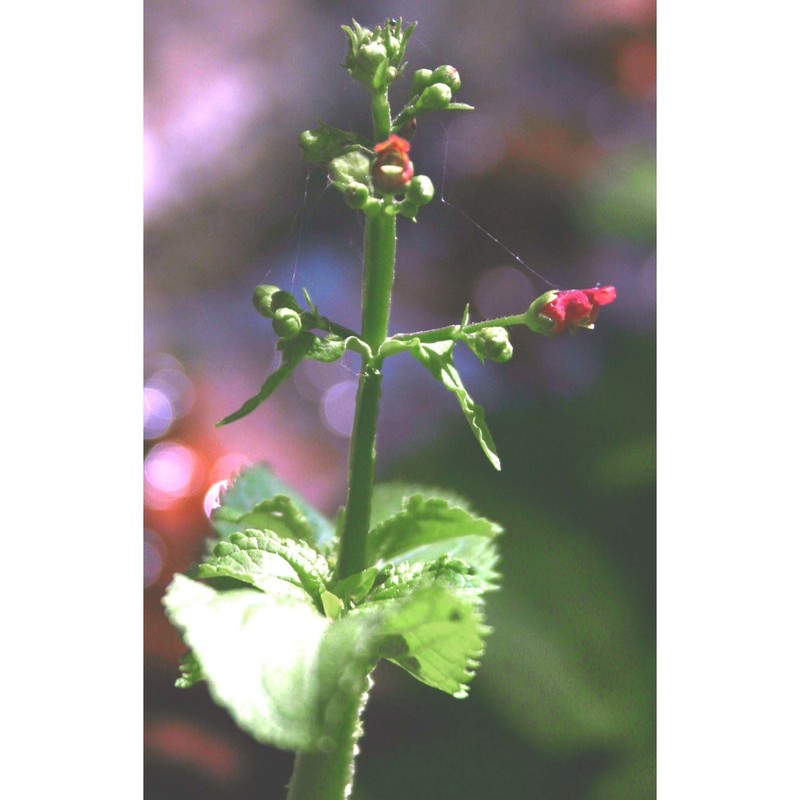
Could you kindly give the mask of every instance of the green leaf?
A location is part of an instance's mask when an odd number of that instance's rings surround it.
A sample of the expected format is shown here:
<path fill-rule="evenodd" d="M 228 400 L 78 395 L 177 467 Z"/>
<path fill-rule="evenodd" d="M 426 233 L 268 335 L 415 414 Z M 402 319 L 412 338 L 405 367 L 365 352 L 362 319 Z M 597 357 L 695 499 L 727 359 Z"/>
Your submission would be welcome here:
<path fill-rule="evenodd" d="M 303 593 L 308 594 L 315 602 L 318 608 L 322 608 L 320 597 L 332 576 L 327 561 L 309 545 L 291 538 L 283 539 L 271 530 L 249 530 L 244 533 L 234 532 L 227 541 L 218 542 L 208 560 L 197 567 L 197 577 L 205 578 L 230 577 L 269 593 L 302 598 Z"/>
<path fill-rule="evenodd" d="M 251 528 L 273 530 L 280 535 L 304 539 L 321 551 L 325 551 L 334 537 L 334 528 L 331 522 L 281 480 L 264 464 L 257 464 L 242 471 L 222 495 L 221 504 L 212 514 L 212 523 L 220 538 L 228 538 L 233 532 Z M 267 501 L 275 501 L 281 496 L 289 498 L 297 514 L 293 514 L 289 506 L 267 512 L 269 505 L 261 505 Z M 268 514 L 269 519 L 264 519 L 263 514 Z"/>
<path fill-rule="evenodd" d="M 328 748 L 343 708 L 360 698 L 368 687 L 368 674 L 377 660 L 377 625 L 381 619 L 349 616 L 333 623 L 317 612 L 310 598 L 275 596 L 251 588 L 222 591 L 177 574 L 163 599 L 170 619 L 181 631 L 207 679 L 212 698 L 229 711 L 237 723 L 257 740 L 288 750 L 316 751 Z"/>
<path fill-rule="evenodd" d="M 321 593 L 321 601 L 325 615 L 328 619 L 335 620 L 340 618 L 344 609 L 344 603 L 341 598 L 326 590 Z"/>
<path fill-rule="evenodd" d="M 278 495 L 270 499 L 261 501 L 247 512 L 238 511 L 222 506 L 214 510 L 212 515 L 215 523 L 230 523 L 239 531 L 249 529 L 273 531 L 279 535 L 305 541 L 314 541 L 314 532 L 312 526 L 296 507 L 290 498 L 284 495 Z"/>
<path fill-rule="evenodd" d="M 380 629 L 382 637 L 381 656 L 403 668 L 419 681 L 459 698 L 466 697 L 470 680 L 484 651 L 483 638 L 491 631 L 483 622 L 480 609 L 473 603 L 437 586 L 413 593 L 404 603 L 387 602 Z M 349 616 L 355 616 L 360 612 L 356 611 Z"/>
<path fill-rule="evenodd" d="M 305 357 L 325 363 L 331 363 L 341 358 L 348 349 L 368 358 L 372 358 L 372 352 L 368 344 L 356 336 L 341 337 L 337 335 L 331 335 L 323 339 L 309 332 L 305 332 L 300 334 L 304 341 Z M 285 340 L 278 345 L 279 349 L 289 346 L 293 340 Z"/>
<path fill-rule="evenodd" d="M 444 500 L 450 505 L 471 512 L 470 501 L 455 492 L 445 489 L 401 482 L 389 482 L 375 485 L 373 493 L 371 512 L 371 527 L 375 527 L 380 523 L 403 510 L 407 499 L 416 494 L 421 494 L 431 499 L 436 498 Z"/>
<path fill-rule="evenodd" d="M 295 337 L 281 340 L 276 348 L 282 353 L 281 366 L 266 379 L 258 393 L 244 402 L 239 409 L 216 423 L 217 427 L 227 425 L 248 415 L 269 398 L 274 391 L 287 379 L 304 358 L 308 358 L 329 363 L 341 358 L 347 348 L 368 357 L 372 356 L 369 346 L 355 335 L 344 338 L 333 335 L 323 339 L 308 331 L 303 331 Z"/>
<path fill-rule="evenodd" d="M 283 349 L 281 364 L 279 368 L 266 379 L 258 393 L 244 402 L 239 409 L 216 423 L 217 427 L 229 424 L 246 416 L 267 400 L 272 393 L 289 377 L 305 356 L 305 340 L 299 337 L 288 341 L 292 344 Z"/>
<path fill-rule="evenodd" d="M 404 342 L 409 353 L 426 367 L 450 392 L 454 393 L 482 449 L 492 465 L 499 471 L 501 466 L 494 442 L 485 422 L 483 408 L 472 400 L 462 382 L 459 374 L 454 365 L 452 356 L 454 341 L 447 341 L 432 343 L 422 343 L 417 338 Z"/>
<path fill-rule="evenodd" d="M 373 588 L 365 599 L 367 603 L 404 598 L 435 585 L 448 590 L 455 595 L 474 602 L 481 602 L 482 594 L 488 589 L 487 585 L 466 562 L 448 555 L 444 555 L 434 561 L 425 563 L 410 563 L 390 564 L 380 572 Z"/>
<path fill-rule="evenodd" d="M 337 582 L 333 588 L 333 590 L 338 597 L 345 601 L 360 602 L 368 593 L 372 589 L 379 571 L 377 567 L 373 566 L 362 571 L 347 577 Z"/>
<path fill-rule="evenodd" d="M 369 560 L 375 563 L 428 562 L 447 554 L 460 559 L 471 566 L 477 576 L 490 585 L 499 577 L 494 569 L 498 556 L 493 539 L 503 531 L 501 527 L 460 507 L 450 505 L 446 500 L 439 498 L 425 498 L 421 493 L 406 499 L 402 510 L 383 521 L 370 531 L 368 541 Z"/>
<path fill-rule="evenodd" d="M 467 111 L 474 110 L 474 106 L 468 104 L 457 102 L 451 102 L 446 106 L 444 110 L 460 110 Z"/>

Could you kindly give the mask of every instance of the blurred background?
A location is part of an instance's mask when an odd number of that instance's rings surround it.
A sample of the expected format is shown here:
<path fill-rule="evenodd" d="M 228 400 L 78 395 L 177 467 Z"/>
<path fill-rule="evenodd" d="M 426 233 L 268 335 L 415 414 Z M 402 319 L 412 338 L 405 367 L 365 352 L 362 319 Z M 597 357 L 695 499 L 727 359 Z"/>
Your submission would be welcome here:
<path fill-rule="evenodd" d="M 371 26 L 391 16 L 420 22 L 407 50 L 408 70 L 391 95 L 399 109 L 415 69 L 452 63 L 464 83 L 456 98 L 477 110 L 421 116 L 411 151 L 417 174 L 427 174 L 446 199 L 424 208 L 416 225 L 400 218 L 392 333 L 456 323 L 469 302 L 475 319 L 522 311 L 550 282 L 562 288 L 615 284 L 619 299 L 601 312 L 597 331 L 550 340 L 513 328 L 514 360 L 482 367 L 468 352 L 456 357 L 466 386 L 484 408 L 504 466 L 497 475 L 485 460 L 453 398 L 410 358 L 388 361 L 378 441 L 379 478 L 430 483 L 464 493 L 479 512 L 502 523 L 504 589 L 489 598 L 488 616 L 494 630 L 469 700 L 461 702 L 422 686 L 391 665 L 380 665 L 366 715 L 355 800 L 535 798 L 632 800 L 655 797 L 655 5 L 653 0 L 564 0 L 560 2 L 326 2 L 270 0 L 186 1 L 145 0 L 144 197 L 145 232 L 144 455 L 145 783 L 147 798 L 283 798 L 293 756 L 254 743 L 210 700 L 203 686 L 184 691 L 173 688 L 183 644 L 162 613 L 160 599 L 172 575 L 196 561 L 210 532 L 207 512 L 223 481 L 244 464 L 266 461 L 280 478 L 331 515 L 343 501 L 358 362 L 303 364 L 267 404 L 236 424 L 216 430 L 213 424 L 255 393 L 275 363 L 275 336 L 251 305 L 252 289 L 262 281 L 309 292 L 325 315 L 358 329 L 362 226 L 319 171 L 302 163 L 296 136 L 319 121 L 370 133 L 367 94 L 342 68 L 346 38 L 338 28 L 352 19 Z"/>

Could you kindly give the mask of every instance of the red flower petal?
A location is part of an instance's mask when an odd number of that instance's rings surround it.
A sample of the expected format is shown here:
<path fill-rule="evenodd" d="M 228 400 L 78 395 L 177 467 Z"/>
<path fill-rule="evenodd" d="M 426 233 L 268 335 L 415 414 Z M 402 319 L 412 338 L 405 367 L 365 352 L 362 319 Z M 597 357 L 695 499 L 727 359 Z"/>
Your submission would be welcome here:
<path fill-rule="evenodd" d="M 555 298 L 541 308 L 540 313 L 551 319 L 554 323 L 549 335 L 556 335 L 568 330 L 573 330 L 579 327 L 590 327 L 595 322 L 601 306 L 611 303 L 616 299 L 616 291 L 614 286 L 607 286 L 592 289 L 559 291 Z"/>
<path fill-rule="evenodd" d="M 380 154 L 391 151 L 406 154 L 410 151 L 410 143 L 405 139 L 392 133 L 388 139 L 375 145 L 374 149 L 376 153 Z"/>

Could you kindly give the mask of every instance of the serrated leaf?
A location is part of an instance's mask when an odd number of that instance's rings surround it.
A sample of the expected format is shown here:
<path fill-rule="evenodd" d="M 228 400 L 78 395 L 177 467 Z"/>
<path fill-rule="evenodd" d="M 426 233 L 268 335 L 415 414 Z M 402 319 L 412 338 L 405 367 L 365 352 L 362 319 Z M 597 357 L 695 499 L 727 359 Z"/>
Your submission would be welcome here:
<path fill-rule="evenodd" d="M 263 500 L 246 512 L 237 511 L 221 505 L 211 513 L 214 523 L 228 523 L 235 526 L 235 530 L 241 531 L 246 529 L 269 530 L 279 535 L 303 541 L 314 541 L 314 532 L 312 526 L 287 495 L 278 495 L 270 499 Z"/>
<path fill-rule="evenodd" d="M 380 572 L 373 588 L 366 597 L 366 603 L 400 599 L 435 586 L 446 589 L 455 595 L 472 602 L 480 602 L 482 594 L 488 589 L 487 584 L 475 574 L 472 568 L 464 561 L 445 555 L 435 561 L 424 563 L 413 563 L 405 562 L 389 565 Z"/>
<path fill-rule="evenodd" d="M 248 526 L 247 514 L 253 513 L 260 504 L 280 496 L 288 497 L 309 526 L 305 535 L 301 537 L 294 525 L 275 531 L 280 535 L 304 538 L 308 535 L 307 541 L 321 551 L 325 550 L 334 537 L 334 525 L 287 485 L 277 478 L 265 464 L 257 464 L 243 470 L 221 496 L 221 505 L 212 514 L 211 521 L 220 538 L 227 538 L 234 532 Z M 279 520 L 273 518 L 266 527 L 274 531 L 279 525 Z M 238 521 L 232 521 L 236 511 L 239 513 Z M 260 528 L 260 524 L 250 524 L 249 527 Z"/>
<path fill-rule="evenodd" d="M 381 656 L 403 668 L 419 681 L 460 698 L 467 696 L 468 686 L 484 650 L 483 638 L 491 631 L 484 623 L 479 608 L 474 604 L 442 588 L 435 586 L 415 593 L 400 605 L 395 601 L 388 603 L 380 628 L 382 637 Z"/>
<path fill-rule="evenodd" d="M 468 512 L 472 511 L 469 501 L 457 493 L 450 490 L 437 487 L 424 486 L 420 484 L 397 482 L 376 484 L 374 488 L 371 509 L 371 527 L 373 528 L 390 517 L 402 511 L 408 498 L 414 495 L 420 494 L 432 499 L 436 498 L 444 500 L 451 506 L 463 509 Z"/>
<path fill-rule="evenodd" d="M 467 391 L 453 362 L 452 354 L 454 346 L 453 340 L 433 343 L 422 343 L 417 338 L 403 342 L 410 354 L 421 363 L 451 392 L 455 395 L 464 414 L 475 436 L 488 459 L 494 468 L 500 471 L 501 465 L 494 442 L 485 421 L 483 408 L 473 400 Z"/>
<path fill-rule="evenodd" d="M 377 659 L 376 644 L 377 617 L 357 619 L 351 615 L 333 623 L 317 612 L 310 598 L 278 597 L 250 588 L 220 591 L 181 575 L 176 575 L 163 598 L 170 619 L 180 630 L 205 674 L 212 697 L 229 711 L 237 723 L 257 740 L 288 750 L 316 751 L 328 748 L 344 708 L 360 699 L 368 686 L 367 676 Z"/>
<path fill-rule="evenodd" d="M 270 530 L 249 530 L 233 533 L 228 540 L 220 542 L 215 546 L 212 555 L 197 567 L 197 577 L 202 578 L 230 577 L 266 592 L 303 600 L 304 593 L 310 596 L 318 608 L 322 608 L 320 596 L 332 576 L 327 561 L 313 547 L 294 539 L 284 539 Z"/>
<path fill-rule="evenodd" d="M 502 532 L 502 528 L 488 520 L 438 498 L 426 498 L 419 493 L 407 499 L 401 511 L 386 519 L 370 531 L 368 541 L 369 560 L 374 563 L 431 562 L 446 554 L 459 559 L 470 565 L 480 579 L 491 585 L 498 577 L 494 569 L 498 555 L 493 539 Z"/>

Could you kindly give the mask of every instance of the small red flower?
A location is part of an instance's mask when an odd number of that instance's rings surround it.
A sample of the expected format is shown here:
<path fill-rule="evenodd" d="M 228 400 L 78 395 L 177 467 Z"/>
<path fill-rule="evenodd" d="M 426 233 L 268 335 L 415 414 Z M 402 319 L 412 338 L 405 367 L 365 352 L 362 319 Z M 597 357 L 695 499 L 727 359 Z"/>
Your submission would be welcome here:
<path fill-rule="evenodd" d="M 392 133 L 386 141 L 376 144 L 374 149 L 378 156 L 373 164 L 371 174 L 376 187 L 382 192 L 397 192 L 410 182 L 413 176 L 413 165 L 408 156 L 410 145 L 408 141 Z"/>
<path fill-rule="evenodd" d="M 548 331 L 549 335 L 557 335 L 566 331 L 575 331 L 578 327 L 592 328 L 599 313 L 600 307 L 612 303 L 616 298 L 616 291 L 613 285 L 591 289 L 558 291 L 553 299 L 548 302 L 539 309 L 539 313 L 549 318 L 554 324 Z"/>

